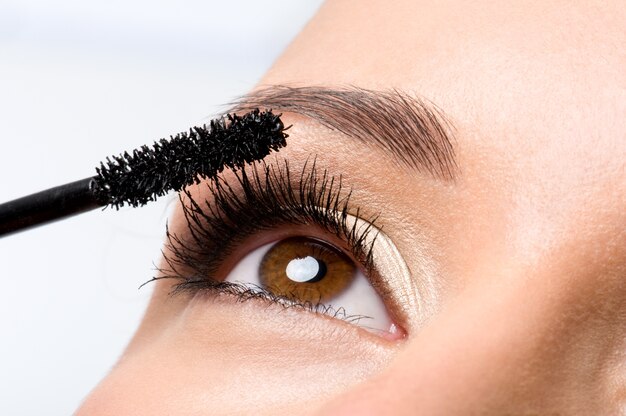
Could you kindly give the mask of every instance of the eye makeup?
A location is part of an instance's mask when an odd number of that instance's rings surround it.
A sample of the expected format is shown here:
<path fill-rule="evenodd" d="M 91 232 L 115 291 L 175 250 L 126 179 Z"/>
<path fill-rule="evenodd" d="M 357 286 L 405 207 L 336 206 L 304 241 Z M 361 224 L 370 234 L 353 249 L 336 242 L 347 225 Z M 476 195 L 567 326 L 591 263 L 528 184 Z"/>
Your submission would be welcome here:
<path fill-rule="evenodd" d="M 327 170 L 318 168 L 314 157 L 294 175 L 287 160 L 271 164 L 261 162 L 232 173 L 227 180 L 219 176 L 206 184 L 211 197 L 202 200 L 187 190 L 180 195 L 186 227 L 177 233 L 167 231 L 167 242 L 165 250 L 165 265 L 153 280 L 171 278 L 176 280 L 171 294 L 206 292 L 236 296 L 238 300 L 259 299 L 289 307 L 301 307 L 313 312 L 326 314 L 349 321 L 362 318 L 329 307 L 320 301 L 302 300 L 261 288 L 254 288 L 240 283 L 225 281 L 224 265 L 230 257 L 241 257 L 240 246 L 251 240 L 258 240 L 258 236 L 286 227 L 296 228 L 300 231 L 290 237 L 310 237 L 314 234 L 324 240 L 336 242 L 367 276 L 371 284 L 382 299 L 396 322 L 406 322 L 410 296 L 396 296 L 394 280 L 411 280 L 404 262 L 391 241 L 375 225 L 379 215 L 361 218 L 361 210 L 352 206 L 351 199 L 352 191 L 344 186 L 342 178 L 329 175 Z M 391 259 L 375 248 L 380 238 L 382 249 L 391 254 Z M 393 330 L 402 331 L 394 325 Z M 393 276 L 386 273 L 402 274 Z"/>

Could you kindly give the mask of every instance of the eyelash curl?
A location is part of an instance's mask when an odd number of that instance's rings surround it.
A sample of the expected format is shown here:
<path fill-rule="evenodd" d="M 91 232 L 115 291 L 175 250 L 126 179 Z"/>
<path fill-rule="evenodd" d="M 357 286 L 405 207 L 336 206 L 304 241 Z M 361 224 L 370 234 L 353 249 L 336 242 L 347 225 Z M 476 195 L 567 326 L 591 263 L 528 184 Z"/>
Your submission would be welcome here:
<path fill-rule="evenodd" d="M 343 241 L 354 259 L 371 275 L 373 271 L 372 250 L 376 237 L 378 230 L 372 226 L 378 216 L 367 219 L 363 222 L 348 221 L 348 214 L 361 219 L 360 209 L 353 210 L 350 203 L 352 189 L 346 190 L 341 177 L 331 176 L 326 169 L 319 170 L 314 157 L 312 162 L 308 160 L 294 179 L 288 160 L 271 165 L 263 161 L 234 171 L 234 177 L 227 181 L 219 176 L 206 183 L 212 198 L 198 201 L 186 189 L 179 196 L 187 226 L 183 234 L 174 234 L 166 227 L 166 243 L 163 255 L 167 268 L 156 269 L 160 275 L 143 284 L 162 279 L 174 279 L 179 281 L 172 289 L 171 294 L 206 292 L 233 295 L 240 301 L 259 299 L 286 307 L 301 307 L 313 312 L 332 316 L 351 322 L 365 317 L 347 314 L 343 308 L 334 309 L 321 303 L 299 302 L 274 294 L 264 288 L 254 288 L 246 284 L 220 281 L 210 277 L 216 275 L 222 264 L 240 243 L 256 234 L 289 225 L 313 225 Z"/>

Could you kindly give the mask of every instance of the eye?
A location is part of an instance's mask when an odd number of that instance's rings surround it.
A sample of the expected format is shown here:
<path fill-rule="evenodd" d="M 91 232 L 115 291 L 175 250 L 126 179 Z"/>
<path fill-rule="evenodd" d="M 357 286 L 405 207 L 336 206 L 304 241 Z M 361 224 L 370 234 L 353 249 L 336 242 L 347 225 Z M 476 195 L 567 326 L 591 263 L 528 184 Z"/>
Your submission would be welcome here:
<path fill-rule="evenodd" d="M 308 238 L 290 238 L 277 243 L 268 250 L 261 261 L 259 268 L 259 276 L 260 284 L 275 294 L 296 301 L 316 303 L 327 302 L 342 293 L 352 282 L 356 276 L 357 271 L 354 263 L 342 253 L 332 247 Z"/>
<path fill-rule="evenodd" d="M 405 338 L 418 321 L 414 312 L 421 309 L 416 284 L 403 258 L 391 238 L 382 231 L 379 219 L 384 213 L 362 209 L 351 202 L 352 189 L 344 189 L 341 174 L 337 177 L 317 168 L 315 159 L 310 163 L 305 163 L 299 173 L 292 174 L 287 160 L 273 164 L 260 164 L 230 172 L 228 179 L 220 176 L 207 183 L 206 191 L 195 195 L 186 189 L 181 196 L 182 211 L 186 224 L 179 233 L 167 231 L 167 241 L 164 253 L 164 267 L 159 269 L 159 275 L 151 280 L 174 279 L 179 281 L 171 287 L 170 295 L 204 293 L 226 296 L 239 302 L 261 300 L 287 307 L 294 307 L 343 320 L 376 334 L 382 338 L 395 341 Z M 265 243 L 274 237 L 274 242 L 252 249 L 246 248 L 253 242 Z"/>
<path fill-rule="evenodd" d="M 367 330 L 392 337 L 398 332 L 381 298 L 361 269 L 352 259 L 341 250 L 323 241 L 306 237 L 291 237 L 259 247 L 240 260 L 224 281 L 244 285 L 254 291 L 269 293 L 289 303 L 312 306 L 316 310 L 347 320 Z"/>

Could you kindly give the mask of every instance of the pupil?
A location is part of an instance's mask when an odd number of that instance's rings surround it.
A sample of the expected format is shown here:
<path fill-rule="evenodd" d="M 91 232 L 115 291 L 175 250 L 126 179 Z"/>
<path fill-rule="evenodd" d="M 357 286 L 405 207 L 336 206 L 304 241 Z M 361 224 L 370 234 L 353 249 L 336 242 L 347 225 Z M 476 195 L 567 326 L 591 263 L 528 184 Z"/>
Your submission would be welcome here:
<path fill-rule="evenodd" d="M 288 264 L 285 270 L 287 277 L 294 282 L 305 283 L 313 283 L 319 281 L 326 275 L 327 270 L 326 263 L 311 256 L 305 256 L 307 257 L 293 259 Z"/>

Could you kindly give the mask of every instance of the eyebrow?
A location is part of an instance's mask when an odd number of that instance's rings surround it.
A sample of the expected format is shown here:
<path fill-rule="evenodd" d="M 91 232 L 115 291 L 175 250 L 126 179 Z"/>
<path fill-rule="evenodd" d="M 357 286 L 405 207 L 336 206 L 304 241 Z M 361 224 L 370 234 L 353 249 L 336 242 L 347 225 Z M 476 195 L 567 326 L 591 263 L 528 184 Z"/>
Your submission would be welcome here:
<path fill-rule="evenodd" d="M 357 87 L 333 88 L 318 86 L 309 86 L 297 87 L 277 85 L 258 89 L 240 98 L 233 103 L 233 112 L 262 108 L 295 113 L 308 117 L 331 130 L 335 130 L 389 155 L 401 165 L 423 172 L 427 172 L 437 179 L 450 180 L 454 178 L 457 170 L 453 140 L 453 127 L 441 109 L 431 103 L 396 89 L 388 90 L 371 90 Z"/>

